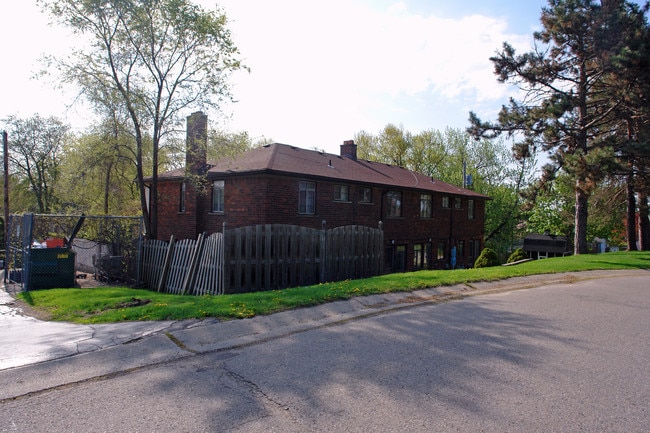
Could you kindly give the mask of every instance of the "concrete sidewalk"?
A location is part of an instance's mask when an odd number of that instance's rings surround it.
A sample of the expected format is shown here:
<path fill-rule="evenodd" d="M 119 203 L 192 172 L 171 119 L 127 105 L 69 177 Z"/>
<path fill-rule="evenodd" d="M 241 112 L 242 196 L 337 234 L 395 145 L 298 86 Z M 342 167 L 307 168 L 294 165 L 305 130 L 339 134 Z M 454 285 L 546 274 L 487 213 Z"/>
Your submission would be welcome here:
<path fill-rule="evenodd" d="M 0 401 L 61 386 L 205 353 L 223 351 L 271 340 L 317 328 L 424 304 L 444 302 L 468 296 L 573 282 L 588 279 L 614 277 L 622 275 L 648 275 L 648 271 L 633 270 L 629 271 L 598 271 L 518 277 L 496 282 L 431 288 L 412 292 L 365 296 L 311 307 L 240 320 L 220 321 L 214 319 L 173 322 L 134 322 L 91 326 L 42 321 L 23 315 L 14 302 L 14 298 L 4 290 L 0 291 Z"/>

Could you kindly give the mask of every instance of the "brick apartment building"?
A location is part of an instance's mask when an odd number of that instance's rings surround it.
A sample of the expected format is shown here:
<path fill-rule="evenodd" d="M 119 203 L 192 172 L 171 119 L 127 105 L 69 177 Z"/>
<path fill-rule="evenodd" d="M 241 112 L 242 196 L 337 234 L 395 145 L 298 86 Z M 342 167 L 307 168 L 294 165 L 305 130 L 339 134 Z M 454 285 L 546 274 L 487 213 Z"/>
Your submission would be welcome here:
<path fill-rule="evenodd" d="M 159 197 L 158 238 L 167 239 L 173 234 L 177 239 L 196 238 L 202 232 L 212 233 L 221 231 L 224 223 L 229 227 L 240 227 L 260 224 L 290 224 L 320 229 L 324 220 L 328 228 L 347 225 L 361 225 L 375 227 L 382 221 L 385 243 L 385 272 L 411 271 L 421 269 L 442 269 L 472 266 L 482 247 L 484 232 L 485 203 L 488 197 L 400 167 L 358 159 L 356 146 L 353 141 L 344 141 L 339 155 L 325 153 L 276 143 L 253 149 L 233 159 L 206 162 L 207 115 L 197 112 L 188 117 L 186 166 L 192 174 L 203 179 L 203 186 L 197 191 L 196 182 L 190 182 L 184 168 L 159 175 Z"/>

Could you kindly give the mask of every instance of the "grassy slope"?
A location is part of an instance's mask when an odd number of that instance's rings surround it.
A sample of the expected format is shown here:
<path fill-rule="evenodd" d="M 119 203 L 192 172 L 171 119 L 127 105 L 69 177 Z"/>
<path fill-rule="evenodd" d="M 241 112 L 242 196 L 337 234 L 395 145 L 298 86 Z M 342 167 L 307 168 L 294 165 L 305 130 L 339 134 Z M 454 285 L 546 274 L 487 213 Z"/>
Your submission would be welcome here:
<path fill-rule="evenodd" d="M 165 294 L 144 290 L 119 287 L 106 287 L 87 289 L 54 289 L 21 293 L 20 297 L 34 308 L 46 314 L 53 320 L 81 323 L 102 323 L 141 320 L 177 320 L 195 318 L 215 317 L 223 319 L 243 318 L 359 296 L 398 291 L 410 291 L 428 287 L 485 281 L 492 281 L 517 276 L 590 270 L 625 269 L 650 269 L 650 252 L 619 252 L 596 255 L 584 255 L 533 261 L 513 266 L 446 271 L 422 271 L 410 273 L 394 274 L 359 280 L 350 280 L 282 290 L 231 295 L 195 297 Z"/>

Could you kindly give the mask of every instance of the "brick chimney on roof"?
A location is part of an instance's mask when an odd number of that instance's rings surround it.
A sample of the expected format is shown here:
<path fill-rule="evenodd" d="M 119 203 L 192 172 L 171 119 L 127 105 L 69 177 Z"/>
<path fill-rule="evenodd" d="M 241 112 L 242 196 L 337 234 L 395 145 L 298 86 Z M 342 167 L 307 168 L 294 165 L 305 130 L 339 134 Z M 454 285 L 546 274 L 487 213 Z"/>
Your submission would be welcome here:
<path fill-rule="evenodd" d="M 340 147 L 340 156 L 345 157 L 351 159 L 355 161 L 357 160 L 357 146 L 354 142 L 354 140 L 345 140 Z"/>
<path fill-rule="evenodd" d="M 204 174 L 207 163 L 207 122 L 208 116 L 200 111 L 198 111 L 187 117 L 186 147 L 186 169 L 189 173 L 197 175 Z"/>

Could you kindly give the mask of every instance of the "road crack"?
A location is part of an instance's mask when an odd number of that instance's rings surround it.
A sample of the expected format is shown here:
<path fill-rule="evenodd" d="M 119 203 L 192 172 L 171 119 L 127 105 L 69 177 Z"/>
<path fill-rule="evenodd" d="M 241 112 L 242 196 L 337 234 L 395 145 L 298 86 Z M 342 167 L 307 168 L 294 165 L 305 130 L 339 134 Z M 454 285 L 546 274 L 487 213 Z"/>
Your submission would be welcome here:
<path fill-rule="evenodd" d="M 233 381 L 238 387 L 246 390 L 252 395 L 254 399 L 260 402 L 268 414 L 267 416 L 280 416 L 288 419 L 297 426 L 301 427 L 302 432 L 306 428 L 292 413 L 290 407 L 275 399 L 267 393 L 258 385 L 252 381 L 224 366 L 226 377 Z"/>

